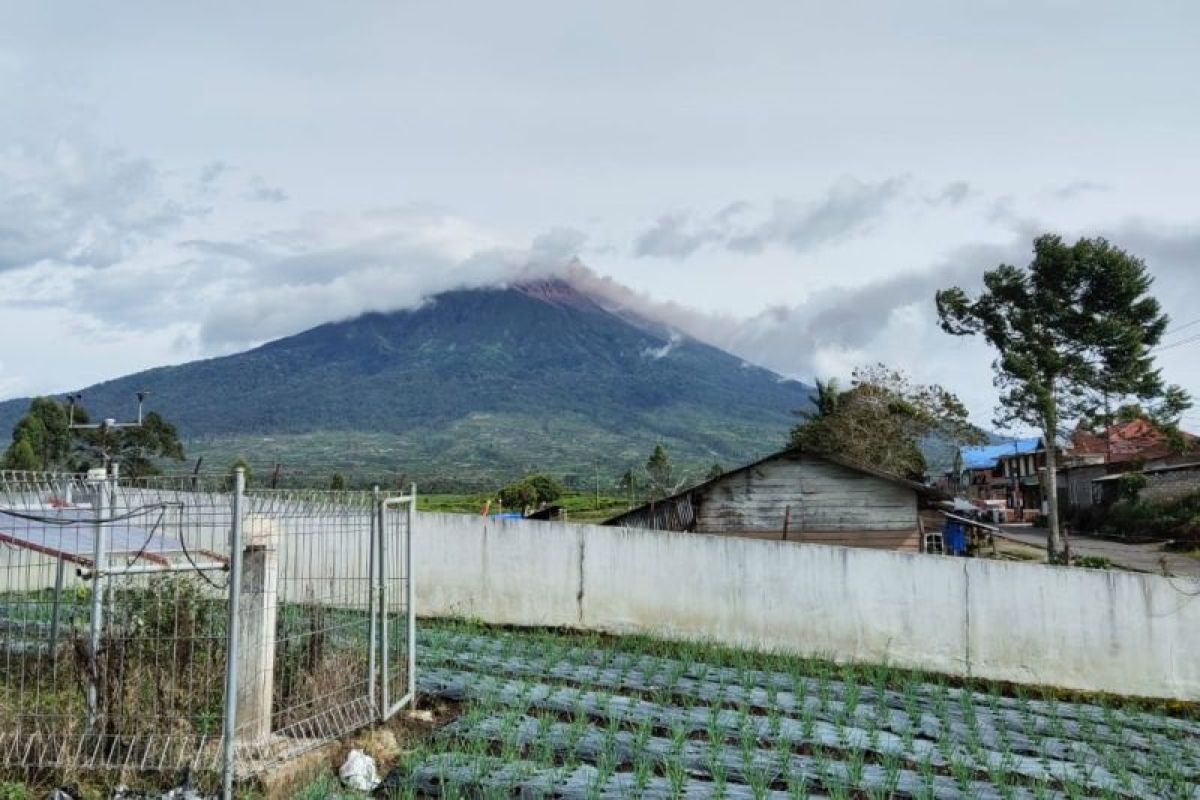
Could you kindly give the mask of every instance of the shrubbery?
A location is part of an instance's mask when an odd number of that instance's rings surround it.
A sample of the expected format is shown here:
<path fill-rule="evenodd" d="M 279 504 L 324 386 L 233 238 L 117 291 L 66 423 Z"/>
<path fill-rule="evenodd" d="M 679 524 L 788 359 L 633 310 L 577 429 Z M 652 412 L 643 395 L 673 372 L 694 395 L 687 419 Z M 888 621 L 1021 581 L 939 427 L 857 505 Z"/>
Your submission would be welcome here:
<path fill-rule="evenodd" d="M 553 502 L 562 496 L 562 487 L 553 479 L 543 475 L 531 475 L 508 486 L 498 492 L 498 498 L 505 508 L 522 509 Z"/>
<path fill-rule="evenodd" d="M 1160 503 L 1150 503 L 1134 499 L 1124 499 L 1114 504 L 1109 510 L 1102 528 L 1105 533 L 1128 537 L 1168 538 L 1181 540 L 1200 541 L 1200 491 Z"/>

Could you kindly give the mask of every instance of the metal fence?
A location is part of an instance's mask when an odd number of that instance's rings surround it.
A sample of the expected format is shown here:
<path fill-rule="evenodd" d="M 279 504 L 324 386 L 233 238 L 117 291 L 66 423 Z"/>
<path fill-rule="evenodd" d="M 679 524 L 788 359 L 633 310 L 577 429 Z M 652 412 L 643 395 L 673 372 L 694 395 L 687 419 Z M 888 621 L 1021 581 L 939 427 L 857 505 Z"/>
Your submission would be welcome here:
<path fill-rule="evenodd" d="M 110 475 L 76 476 L 0 473 L 0 768 L 182 770 L 222 777 L 228 793 L 235 777 L 247 777 L 395 713 L 412 700 L 414 681 L 414 619 L 410 540 L 415 491 L 401 497 L 362 492 L 245 489 L 240 475 L 129 481 Z"/>

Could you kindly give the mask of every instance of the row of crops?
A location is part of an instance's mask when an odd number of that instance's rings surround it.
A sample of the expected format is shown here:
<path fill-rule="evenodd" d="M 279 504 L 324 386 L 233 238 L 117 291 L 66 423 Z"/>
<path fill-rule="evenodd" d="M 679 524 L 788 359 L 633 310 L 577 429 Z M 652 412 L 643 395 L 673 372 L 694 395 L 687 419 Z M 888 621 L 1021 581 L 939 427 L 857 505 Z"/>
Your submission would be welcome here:
<path fill-rule="evenodd" d="M 937 677 L 883 667 L 840 667 L 824 662 L 654 641 L 490 630 L 465 626 L 441 626 L 422 631 L 420 689 L 424 695 L 461 705 L 457 717 L 388 777 L 389 792 L 435 796 L 712 798 L 889 797 L 946 798 L 1154 797 L 1200 798 L 1200 720 L 1138 705 L 1072 702 L 996 686 L 956 687 Z"/>

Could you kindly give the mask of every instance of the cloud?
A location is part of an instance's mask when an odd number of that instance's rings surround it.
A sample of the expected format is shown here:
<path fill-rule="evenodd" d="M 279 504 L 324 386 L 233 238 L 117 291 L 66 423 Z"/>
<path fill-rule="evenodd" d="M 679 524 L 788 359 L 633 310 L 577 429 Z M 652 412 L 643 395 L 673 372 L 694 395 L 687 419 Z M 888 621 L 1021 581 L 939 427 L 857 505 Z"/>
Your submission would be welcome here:
<path fill-rule="evenodd" d="M 887 277 L 855 288 L 833 288 L 814 293 L 801 303 L 773 306 L 749 317 L 707 313 L 673 302 L 664 302 L 630 289 L 613 280 L 578 269 L 570 277 L 602 299 L 610 309 L 632 313 L 790 377 L 808 380 L 833 375 L 845 378 L 855 366 L 879 361 L 907 369 L 920 381 L 942 383 L 958 393 L 974 411 L 976 422 L 989 423 L 988 412 L 995 401 L 990 365 L 995 355 L 980 338 L 947 336 L 938 328 L 933 299 L 936 290 L 957 284 L 969 292 L 979 291 L 983 272 L 1002 263 L 1025 265 L 1032 254 L 1032 240 L 1045 229 L 1026 219 L 1014 225 L 1012 235 L 1003 242 L 962 245 L 922 268 L 898 269 Z M 1146 261 L 1155 280 L 1154 292 L 1177 326 L 1195 320 L 1200 303 L 1200 284 L 1194 279 L 1200 266 L 1200 224 L 1166 226 L 1136 219 L 1105 227 L 1064 232 L 1068 240 L 1080 236 L 1103 236 Z M 1164 352 L 1159 359 L 1167 382 L 1180 382 L 1200 397 L 1200 376 L 1193 365 L 1200 343 Z"/>
<path fill-rule="evenodd" d="M 284 203 L 288 198 L 287 194 L 281 189 L 270 185 L 260 176 L 255 175 L 249 180 L 247 190 L 242 194 L 243 198 L 256 202 L 273 203 Z"/>
<path fill-rule="evenodd" d="M 993 402 L 989 367 L 992 355 L 980 341 L 951 338 L 938 331 L 932 300 L 935 290 L 954 284 L 976 290 L 983 270 L 1002 262 L 1025 264 L 1038 226 L 1005 207 L 1006 239 L 955 248 L 921 266 L 893 264 L 887 276 L 860 286 L 817 290 L 801 302 L 775 305 L 749 317 L 708 313 L 641 294 L 584 267 L 578 258 L 598 253 L 581 230 L 561 226 L 521 241 L 439 209 L 413 205 L 335 214 L 308 214 L 268 229 L 248 218 L 247 233 L 232 235 L 229 227 L 208 226 L 195 201 L 197 185 L 209 185 L 208 200 L 232 203 L 235 216 L 252 207 L 240 194 L 244 185 L 221 186 L 232 167 L 216 161 L 187 176 L 165 176 L 151 162 L 112 151 L 61 146 L 49 149 L 0 152 L 0 268 L 7 269 L 0 290 L 10 334 L 20 329 L 19 313 L 70 320 L 94 344 L 104 339 L 122 345 L 160 338 L 159 361 L 228 352 L 360 313 L 415 307 L 447 289 L 499 285 L 550 275 L 567 276 L 619 313 L 636 315 L 680 336 L 690 336 L 793 378 L 846 374 L 857 364 L 882 360 L 910 370 L 917 379 L 947 383 L 978 411 Z M 960 205 L 976 195 L 964 180 L 921 192 L 905 177 L 870 183 L 845 179 L 810 204 L 781 199 L 765 213 L 739 201 L 707 215 L 684 213 L 663 216 L 638 238 L 640 254 L 681 258 L 702 248 L 752 252 L 770 245 L 803 251 L 870 229 L 904 197 L 921 207 Z M 1200 301 L 1195 269 L 1200 260 L 1200 226 L 1173 226 L 1138 220 L 1073 235 L 1103 235 L 1147 260 L 1158 279 L 1155 291 L 1178 320 L 1192 320 Z M 32 367 L 9 358 L 9 374 L 0 373 L 0 392 L 16 392 Z M 1187 347 L 1170 351 L 1168 381 L 1192 377 Z M 646 354 L 647 359 L 668 356 L 678 339 Z"/>
<path fill-rule="evenodd" d="M 1070 199 L 1083 194 L 1107 192 L 1112 188 L 1106 184 L 1086 180 L 1080 180 L 1068 183 L 1052 190 L 1052 194 L 1059 199 Z"/>
<path fill-rule="evenodd" d="M 955 207 L 959 206 L 978 193 L 967 180 L 957 180 L 946 184 L 938 193 L 925 199 L 928 204 L 934 206 L 946 206 Z"/>
<path fill-rule="evenodd" d="M 698 219 L 689 213 L 667 213 L 658 218 L 655 223 L 637 236 L 634 248 L 636 255 L 682 259 L 709 245 L 726 245 L 737 233 L 733 225 L 733 217 L 737 212 L 730 209 L 743 209 L 745 204 L 734 204 L 706 219 Z"/>
<path fill-rule="evenodd" d="M 712 247 L 743 254 L 755 254 L 773 245 L 783 246 L 797 252 L 806 252 L 865 231 L 880 219 L 909 186 L 909 178 L 898 176 L 875 182 L 865 182 L 849 177 L 838 180 L 816 202 L 802 202 L 789 198 L 777 199 L 768 212 L 755 220 L 747 219 L 753 208 L 745 202 L 734 203 L 707 217 L 681 212 L 665 214 L 636 236 L 634 248 L 635 255 L 682 259 L 703 248 Z"/>
<path fill-rule="evenodd" d="M 173 196 L 153 162 L 114 150 L 61 141 L 50 147 L 14 146 L 0 152 L 0 271 L 16 269 L 43 262 L 96 267 L 111 267 L 145 244 L 158 239 L 189 217 L 204 212 L 185 197 Z"/>
<path fill-rule="evenodd" d="M 871 350 L 893 314 L 915 304 L 923 307 L 930 320 L 934 319 L 933 296 L 938 289 L 958 284 L 970 289 L 978 286 L 983 270 L 1006 260 L 1019 260 L 1029 246 L 1016 240 L 1007 245 L 975 245 L 956 249 L 943 260 L 922 269 L 901 270 L 884 279 L 855 288 L 837 288 L 816 292 L 800 304 L 772 306 L 750 317 L 706 313 L 672 302 L 662 302 L 629 289 L 617 282 L 580 269 L 571 273 L 571 280 L 607 301 L 608 307 L 628 311 L 791 377 L 809 378 L 823 373 L 822 364 L 829 354 Z"/>
<path fill-rule="evenodd" d="M 302 227 L 272 232 L 253 242 L 193 242 L 189 245 L 205 255 L 205 272 L 218 268 L 225 277 L 216 283 L 216 295 L 203 305 L 208 310 L 199 321 L 198 341 L 208 349 L 227 350 L 296 332 L 321 323 L 347 318 L 369 311 L 387 311 L 415 307 L 434 294 L 450 289 L 494 285 L 561 272 L 584 244 L 584 236 L 574 229 L 557 228 L 535 237 L 527 246 L 514 246 L 455 217 L 416 209 L 397 209 L 360 215 L 310 218 Z"/>
<path fill-rule="evenodd" d="M 215 184 L 219 178 L 231 170 L 228 164 L 218 160 L 207 163 L 202 167 L 198 178 L 200 183 L 207 186 Z"/>

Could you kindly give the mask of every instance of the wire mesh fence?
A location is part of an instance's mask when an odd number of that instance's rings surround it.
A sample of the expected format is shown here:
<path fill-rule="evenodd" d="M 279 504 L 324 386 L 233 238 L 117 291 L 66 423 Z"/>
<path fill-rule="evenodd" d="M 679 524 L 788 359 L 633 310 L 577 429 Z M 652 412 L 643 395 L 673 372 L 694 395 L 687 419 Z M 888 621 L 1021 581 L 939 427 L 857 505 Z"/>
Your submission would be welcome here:
<path fill-rule="evenodd" d="M 88 477 L 3 472 L 0 476 L 0 766 L 45 769 L 111 768 L 250 775 L 390 715 L 411 699 L 413 619 L 409 547 L 413 494 L 388 498 L 377 493 L 294 490 L 242 492 L 240 481 L 224 476 L 127 481 L 101 474 Z"/>

